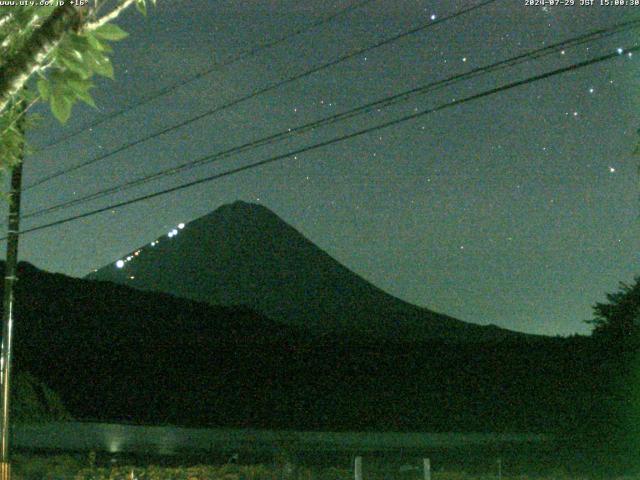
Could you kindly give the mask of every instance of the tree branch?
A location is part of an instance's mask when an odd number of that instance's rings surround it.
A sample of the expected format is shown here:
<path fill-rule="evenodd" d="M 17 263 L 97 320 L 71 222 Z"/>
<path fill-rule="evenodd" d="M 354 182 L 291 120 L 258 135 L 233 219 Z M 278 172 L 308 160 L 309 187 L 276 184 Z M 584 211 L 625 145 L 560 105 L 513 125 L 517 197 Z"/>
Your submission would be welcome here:
<path fill-rule="evenodd" d="M 89 23 L 84 26 L 83 30 L 89 31 L 94 30 L 102 26 L 118 17 L 122 11 L 123 11 L 133 4 L 137 0 L 124 0 L 109 13 L 100 18 L 94 22 Z"/>
<path fill-rule="evenodd" d="M 8 13 L 7 13 L 1 17 L 0 18 L 0 27 L 1 27 L 6 23 L 12 20 L 13 16 L 14 15 L 10 12 Z"/>
<path fill-rule="evenodd" d="M 25 43 L 24 47 L 8 58 L 0 69 L 0 114 L 4 111 L 14 95 L 23 88 L 30 76 L 39 69 L 49 53 L 57 46 L 66 32 L 79 30 L 82 20 L 81 11 L 69 2 L 62 6 L 56 8 L 43 24 L 31 36 Z"/>
<path fill-rule="evenodd" d="M 1 132 L 0 133 L 0 137 L 3 135 L 17 123 L 21 118 L 25 116 L 28 111 L 39 101 L 40 97 L 38 96 L 37 96 L 23 109 L 20 112 L 5 129 Z"/>
<path fill-rule="evenodd" d="M 24 87 L 30 76 L 41 68 L 47 57 L 61 41 L 66 32 L 77 32 L 82 29 L 88 31 L 94 30 L 106 24 L 119 16 L 126 9 L 137 0 L 123 0 L 112 11 L 93 22 L 82 24 L 87 19 L 83 17 L 83 7 L 76 7 L 70 2 L 56 8 L 43 24 L 33 33 L 20 50 L 9 57 L 0 67 L 0 115 L 4 112 L 12 97 Z"/>

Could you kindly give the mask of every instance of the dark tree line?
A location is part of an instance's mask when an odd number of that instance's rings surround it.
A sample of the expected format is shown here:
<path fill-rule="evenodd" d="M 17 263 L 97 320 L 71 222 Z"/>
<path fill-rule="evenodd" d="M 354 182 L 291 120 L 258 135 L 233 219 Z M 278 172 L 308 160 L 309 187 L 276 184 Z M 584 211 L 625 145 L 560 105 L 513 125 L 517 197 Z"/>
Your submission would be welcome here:
<path fill-rule="evenodd" d="M 607 294 L 607 303 L 597 303 L 594 307 L 594 318 L 588 322 L 594 326 L 592 337 L 594 344 L 594 351 L 592 361 L 596 367 L 597 387 L 592 400 L 593 409 L 587 418 L 583 418 L 579 429 L 587 451 L 594 455 L 595 460 L 599 458 L 609 465 L 614 464 L 625 470 L 640 468 L 640 275 L 631 284 L 621 283 L 618 292 Z"/>

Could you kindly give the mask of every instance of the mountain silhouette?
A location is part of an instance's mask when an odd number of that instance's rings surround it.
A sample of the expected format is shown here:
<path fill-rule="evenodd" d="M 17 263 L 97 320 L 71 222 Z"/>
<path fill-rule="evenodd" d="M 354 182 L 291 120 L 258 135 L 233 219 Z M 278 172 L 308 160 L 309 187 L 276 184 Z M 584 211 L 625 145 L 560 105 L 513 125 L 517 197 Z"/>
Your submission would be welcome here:
<path fill-rule="evenodd" d="M 382 338 L 423 340 L 486 341 L 525 335 L 496 327 L 471 324 L 403 301 L 379 289 L 335 260 L 264 206 L 238 201 L 221 207 L 210 213 L 174 230 L 173 234 L 161 237 L 125 256 L 122 269 L 114 262 L 89 275 L 89 279 L 106 280 L 144 290 L 164 292 L 214 305 L 244 305 L 278 322 L 301 327 L 317 333 L 349 335 L 364 335 Z"/>

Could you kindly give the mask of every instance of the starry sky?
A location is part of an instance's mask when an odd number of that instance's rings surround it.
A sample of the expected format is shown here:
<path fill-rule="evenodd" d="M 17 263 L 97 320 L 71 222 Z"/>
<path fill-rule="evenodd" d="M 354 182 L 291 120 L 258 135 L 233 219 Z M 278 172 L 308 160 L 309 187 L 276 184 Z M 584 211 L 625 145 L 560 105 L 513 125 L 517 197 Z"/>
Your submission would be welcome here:
<path fill-rule="evenodd" d="M 467 321 L 550 335 L 588 334 L 592 305 L 640 273 L 638 230 L 638 157 L 633 156 L 640 120 L 639 84 L 640 56 L 622 52 L 615 59 L 437 112 L 415 120 L 179 192 L 23 236 L 19 257 L 47 270 L 81 276 L 160 236 L 181 222 L 188 222 L 234 200 L 256 202 L 268 207 L 347 267 L 399 298 Z M 500 0 L 492 4 L 358 56 L 25 192 L 22 211 L 27 213 L 263 137 L 424 84 L 640 16 L 640 7 L 568 6 L 525 6 L 525 0 Z M 61 127 L 44 108 L 41 127 L 30 134 L 33 146 L 46 144 L 140 98 L 347 7 L 352 1 L 239 0 L 160 0 L 146 19 L 133 9 L 117 21 L 131 36 L 114 46 L 115 81 L 99 79 L 95 94 L 98 110 L 78 105 L 69 124 Z M 470 0 L 376 0 L 292 39 L 205 76 L 171 93 L 59 144 L 30 155 L 24 163 L 26 184 L 230 101 L 265 86 L 473 4 Z M 395 106 L 323 128 L 96 201 L 22 222 L 26 228 L 260 160 L 540 73 L 637 44 L 638 30 L 575 48 L 423 95 Z"/>

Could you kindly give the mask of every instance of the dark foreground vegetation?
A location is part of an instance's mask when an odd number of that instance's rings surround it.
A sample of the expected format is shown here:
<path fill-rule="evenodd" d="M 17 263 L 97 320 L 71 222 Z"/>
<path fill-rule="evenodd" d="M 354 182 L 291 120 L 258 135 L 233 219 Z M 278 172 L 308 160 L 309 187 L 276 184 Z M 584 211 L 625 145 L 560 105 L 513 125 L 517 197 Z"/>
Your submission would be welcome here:
<path fill-rule="evenodd" d="M 488 342 L 419 342 L 387 341 L 360 336 L 314 335 L 299 328 L 278 324 L 247 309 L 218 307 L 103 282 L 93 282 L 42 272 L 26 264 L 21 265 L 15 332 L 15 365 L 46 381 L 61 397 L 74 418 L 197 426 L 218 426 L 310 430 L 549 432 L 584 415 L 598 386 L 595 342 L 579 337 L 568 339 L 536 337 Z"/>
<path fill-rule="evenodd" d="M 248 465 L 214 464 L 193 464 L 177 461 L 175 465 L 128 463 L 115 462 L 109 465 L 98 465 L 95 456 L 63 455 L 49 457 L 29 455 L 19 455 L 14 459 L 13 472 L 15 480 L 220 480 L 350 480 L 354 478 L 353 466 L 347 465 L 321 467 L 280 463 Z M 584 473 L 572 473 L 560 467 L 543 471 L 530 470 L 525 472 L 521 469 L 515 470 L 508 465 L 500 466 L 494 463 L 483 468 L 472 467 L 434 466 L 431 471 L 431 480 L 494 480 L 499 478 L 505 480 L 584 480 L 594 478 L 613 480 L 636 480 L 640 477 L 611 474 L 599 475 Z M 423 480 L 423 472 L 419 467 L 408 464 L 399 467 L 395 464 L 384 465 L 380 464 L 366 468 L 366 463 L 363 472 L 363 480 Z"/>
<path fill-rule="evenodd" d="M 151 424 L 303 430 L 509 432 L 546 432 L 558 436 L 557 453 L 590 471 L 600 464 L 631 472 L 639 458 L 638 431 L 636 354 L 638 346 L 633 307 L 638 285 L 611 301 L 625 305 L 611 312 L 604 306 L 594 336 L 567 338 L 529 337 L 476 342 L 425 342 L 389 341 L 361 336 L 316 334 L 298 327 L 278 324 L 250 310 L 236 307 L 216 307 L 163 294 L 139 291 L 110 283 L 82 280 L 40 271 L 27 264 L 21 264 L 15 337 L 15 367 L 41 378 L 59 395 L 73 418 Z"/>

